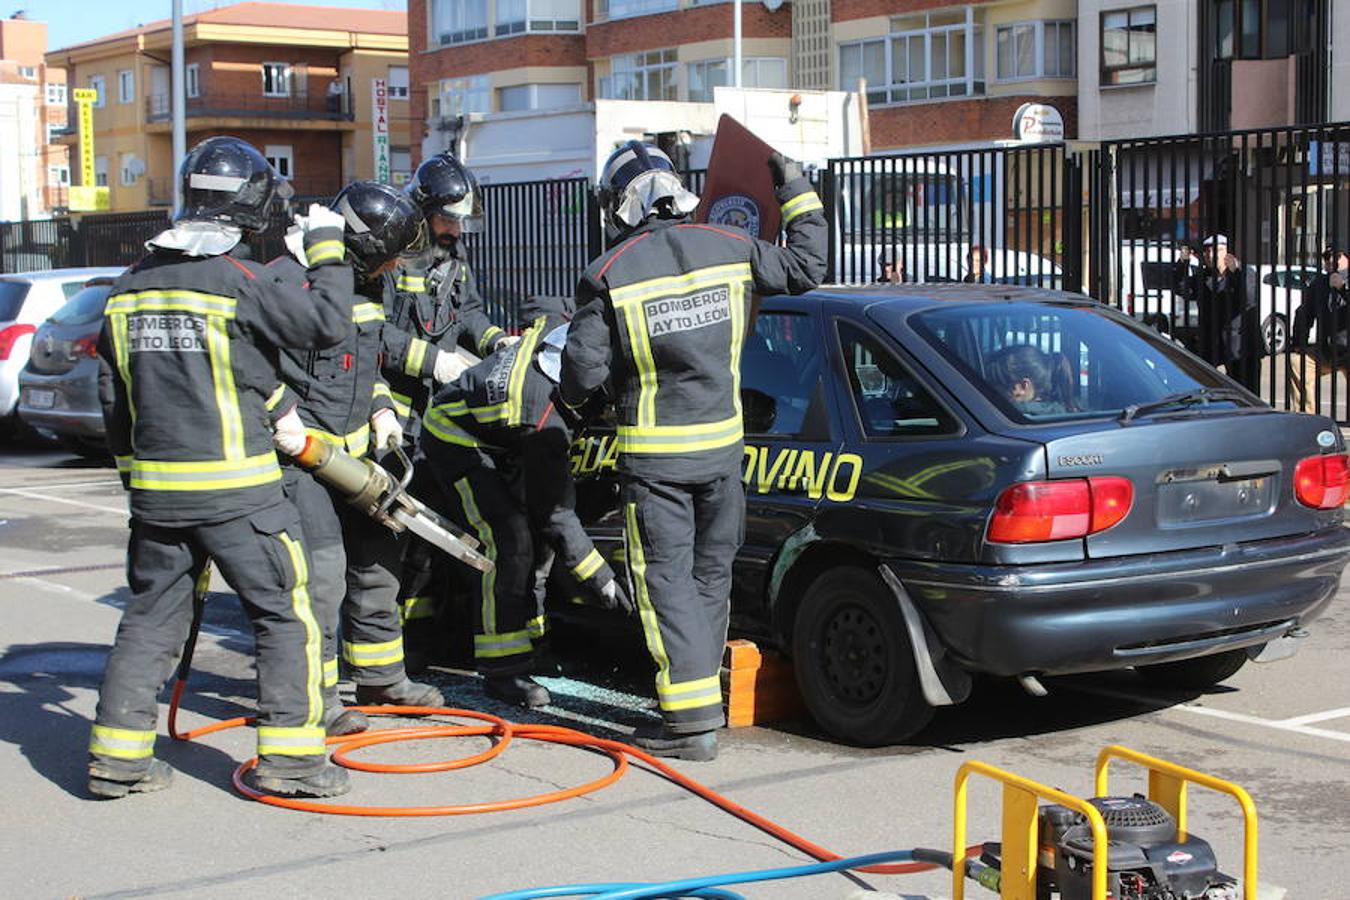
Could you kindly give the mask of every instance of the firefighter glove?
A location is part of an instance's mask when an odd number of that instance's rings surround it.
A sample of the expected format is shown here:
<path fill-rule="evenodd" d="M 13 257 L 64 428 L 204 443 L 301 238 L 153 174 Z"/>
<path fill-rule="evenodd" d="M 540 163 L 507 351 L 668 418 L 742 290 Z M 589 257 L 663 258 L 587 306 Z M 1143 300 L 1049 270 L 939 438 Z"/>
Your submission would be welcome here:
<path fill-rule="evenodd" d="M 345 228 L 346 222 L 342 214 L 317 203 L 312 203 L 304 217 L 297 216 L 296 221 L 306 233 L 325 228 L 334 228 L 341 231 Z"/>
<path fill-rule="evenodd" d="M 294 406 L 290 410 L 277 419 L 274 427 L 273 442 L 275 447 L 283 453 L 292 457 L 297 456 L 304 450 L 306 435 L 305 428 Z"/>
<path fill-rule="evenodd" d="M 436 383 L 442 385 L 454 380 L 467 368 L 467 364 L 456 353 L 439 350 L 435 361 L 433 376 Z"/>
<path fill-rule="evenodd" d="M 383 408 L 370 417 L 370 424 L 373 436 L 375 450 L 380 451 L 400 445 L 403 439 L 403 431 L 397 417 L 391 409 Z"/>
<path fill-rule="evenodd" d="M 803 177 L 804 173 L 800 164 L 775 150 L 768 159 L 768 164 L 775 188 L 781 187 L 792 181 Z"/>
<path fill-rule="evenodd" d="M 520 341 L 520 335 L 515 335 L 507 334 L 498 339 L 493 346 L 493 351 L 499 351 Z"/>
<path fill-rule="evenodd" d="M 604 608 L 610 610 L 618 610 L 631 617 L 636 611 L 636 607 L 627 593 L 615 579 L 611 579 L 600 588 L 600 592 L 603 602 Z"/>

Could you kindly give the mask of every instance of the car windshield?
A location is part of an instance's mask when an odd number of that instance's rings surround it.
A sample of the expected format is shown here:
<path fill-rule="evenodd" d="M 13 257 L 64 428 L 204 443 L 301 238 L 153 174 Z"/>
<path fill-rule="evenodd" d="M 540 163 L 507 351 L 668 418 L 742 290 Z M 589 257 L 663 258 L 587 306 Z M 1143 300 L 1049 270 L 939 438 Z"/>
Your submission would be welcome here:
<path fill-rule="evenodd" d="M 7 321 L 16 319 L 21 311 L 23 303 L 31 286 L 26 282 L 18 281 L 0 280 L 0 321 Z"/>
<path fill-rule="evenodd" d="M 48 320 L 55 324 L 67 325 L 84 324 L 99 320 L 102 316 L 110 290 L 110 285 L 98 285 L 85 288 L 77 293 L 55 313 Z"/>
<path fill-rule="evenodd" d="M 1124 414 L 1133 407 L 1130 418 L 1174 405 L 1180 407 L 1199 402 L 1232 408 L 1237 401 L 1216 396 L 1233 388 L 1221 375 L 1158 334 L 1102 307 L 1013 302 L 946 306 L 912 314 L 907 320 L 917 333 L 957 367 L 1013 421 L 1026 424 Z"/>

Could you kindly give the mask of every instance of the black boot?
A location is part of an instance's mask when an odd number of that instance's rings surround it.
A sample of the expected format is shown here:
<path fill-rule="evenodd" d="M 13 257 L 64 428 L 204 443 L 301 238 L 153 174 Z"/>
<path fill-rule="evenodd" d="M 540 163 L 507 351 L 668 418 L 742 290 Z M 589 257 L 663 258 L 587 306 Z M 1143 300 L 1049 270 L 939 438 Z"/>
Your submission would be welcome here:
<path fill-rule="evenodd" d="M 405 677 L 401 681 L 388 685 L 357 685 L 355 694 L 357 705 L 386 705 L 436 707 L 442 707 L 446 705 L 444 697 L 439 689 L 431 685 L 412 681 Z"/>
<path fill-rule="evenodd" d="M 639 748 L 656 757 L 679 759 L 689 761 L 710 761 L 716 759 L 718 752 L 718 743 L 716 731 L 711 731 L 684 733 L 672 732 L 663 725 L 642 725 L 634 732 L 632 743 Z"/>
<path fill-rule="evenodd" d="M 485 690 L 488 695 L 503 702 L 528 708 L 536 708 L 548 705 L 552 701 L 548 690 L 528 676 L 496 675 L 485 675 Z"/>
<path fill-rule="evenodd" d="M 351 735 L 369 730 L 369 719 L 359 710 L 339 706 L 332 710 L 335 714 L 325 717 L 325 731 L 328 737 Z"/>
<path fill-rule="evenodd" d="M 117 777 L 117 773 L 106 770 L 97 763 L 90 763 L 88 785 L 90 793 L 101 799 L 112 799 L 124 797 L 130 793 L 148 793 L 165 789 L 172 783 L 173 769 L 163 760 L 152 759 L 148 770 L 138 778 L 127 780 Z"/>
<path fill-rule="evenodd" d="M 327 763 L 324 768 L 312 775 L 301 777 L 287 777 L 279 775 L 259 774 L 257 769 L 250 771 L 249 778 L 252 787 L 261 792 L 290 797 L 307 797 L 322 798 L 339 796 L 346 793 L 350 788 L 350 779 L 346 769 Z"/>

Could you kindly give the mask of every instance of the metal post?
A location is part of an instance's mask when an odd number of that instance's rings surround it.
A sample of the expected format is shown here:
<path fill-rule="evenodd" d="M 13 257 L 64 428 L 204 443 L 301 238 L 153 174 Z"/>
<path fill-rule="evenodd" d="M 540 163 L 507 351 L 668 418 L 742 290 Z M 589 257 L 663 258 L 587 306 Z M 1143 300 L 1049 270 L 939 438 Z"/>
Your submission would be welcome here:
<path fill-rule="evenodd" d="M 173 171 L 172 175 L 174 210 L 180 209 L 183 201 L 178 173 L 186 156 L 185 95 L 185 73 L 183 27 L 183 0 L 172 0 L 171 100 Z"/>
<path fill-rule="evenodd" d="M 742 87 L 742 68 L 743 64 L 742 51 L 742 0 L 734 0 L 733 11 L 734 74 L 732 84 L 738 89 Z"/>

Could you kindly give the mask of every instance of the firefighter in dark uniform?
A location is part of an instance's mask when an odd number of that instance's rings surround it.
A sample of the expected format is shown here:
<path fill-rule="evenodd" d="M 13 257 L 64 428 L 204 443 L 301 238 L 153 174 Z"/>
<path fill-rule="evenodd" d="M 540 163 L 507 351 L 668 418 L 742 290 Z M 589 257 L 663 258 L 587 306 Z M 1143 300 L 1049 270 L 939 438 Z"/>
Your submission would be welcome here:
<path fill-rule="evenodd" d="M 379 372 L 386 292 L 392 293 L 392 270 L 403 251 L 423 237 L 421 213 L 407 196 L 392 188 L 375 182 L 355 182 L 344 189 L 331 208 L 343 217 L 346 252 L 357 278 L 351 320 L 344 341 L 328 350 L 284 350 L 281 355 L 281 384 L 267 402 L 276 422 L 278 450 L 294 456 L 302 450 L 307 436 L 314 436 L 358 457 L 382 452 L 403 438 L 388 386 Z M 367 728 L 364 714 L 344 709 L 338 698 L 337 627 L 342 620 L 342 654 L 349 667 L 359 705 L 443 706 L 444 698 L 435 687 L 410 681 L 405 673 L 398 599 L 401 546 L 397 535 L 336 497 L 298 465 L 284 467 L 284 491 L 300 511 L 311 559 L 311 587 L 324 636 L 325 725 L 329 734 L 350 734 Z M 287 237 L 290 254 L 273 261 L 267 268 L 295 284 L 305 281 L 304 248 L 297 243 L 298 230 Z"/>
<path fill-rule="evenodd" d="M 449 383 L 470 364 L 512 338 L 488 319 L 468 261 L 462 235 L 483 230 L 482 194 L 471 172 L 446 152 L 422 162 L 406 190 L 425 216 L 431 241 L 425 252 L 401 262 L 395 278 L 396 294 L 385 310 L 389 325 L 384 340 L 385 370 L 405 432 L 412 438 L 435 385 Z M 475 356 L 468 360 L 454 352 L 460 346 Z"/>
<path fill-rule="evenodd" d="M 534 639 L 543 633 L 536 579 L 545 577 L 556 552 L 570 576 L 604 608 L 633 608 L 610 568 L 586 533 L 574 510 L 575 496 L 568 455 L 575 419 L 555 402 L 559 357 L 566 330 L 566 311 L 558 300 L 539 300 L 521 311 L 529 324 L 518 342 L 500 349 L 437 392 L 424 420 L 418 446 L 445 502 L 446 513 L 479 538 L 496 569 L 476 574 L 474 656 L 488 694 L 506 702 L 534 708 L 549 703 L 549 692 L 530 678 Z"/>
<path fill-rule="evenodd" d="M 578 311 L 570 327 L 561 367 L 561 400 L 575 408 L 611 380 L 618 422 L 616 435 L 629 576 L 650 652 L 657 664 L 656 689 L 663 726 L 638 733 L 636 745 L 658 755 L 701 761 L 716 757 L 716 729 L 723 724 L 719 671 L 728 624 L 732 563 L 743 537 L 744 493 L 741 478 L 743 435 L 738 362 L 751 311 L 751 294 L 799 293 L 817 286 L 825 271 L 826 227 L 821 204 L 797 164 L 776 154 L 769 161 L 787 235 L 785 248 L 767 243 L 736 229 L 688 223 L 698 199 L 684 190 L 669 160 L 656 148 L 633 141 L 613 152 L 602 171 L 599 188 L 609 227 L 625 238 L 588 267 L 577 288 Z"/>
<path fill-rule="evenodd" d="M 320 628 L 315 616 L 307 579 L 308 561 L 297 511 L 286 499 L 264 402 L 276 381 L 277 346 L 328 347 L 342 340 L 350 321 L 351 271 L 344 260 L 341 217 L 317 206 L 301 221 L 309 264 L 307 290 L 246 260 L 243 232 L 264 229 L 273 196 L 288 189 L 257 149 L 235 138 L 215 137 L 195 146 L 180 170 L 183 204 L 172 227 L 148 242 L 150 253 L 113 283 L 99 349 L 109 365 L 101 395 L 112 398 L 104 413 L 109 444 L 130 495 L 131 525 L 127 569 L 131 594 L 108 659 L 90 742 L 89 790 L 101 798 L 166 788 L 173 770 L 153 756 L 159 692 L 190 631 L 193 586 L 210 558 L 238 594 L 254 628 L 258 677 L 257 766 L 250 774 L 257 789 L 286 795 L 333 796 L 348 790 L 347 772 L 327 762 L 324 743 Z"/>

